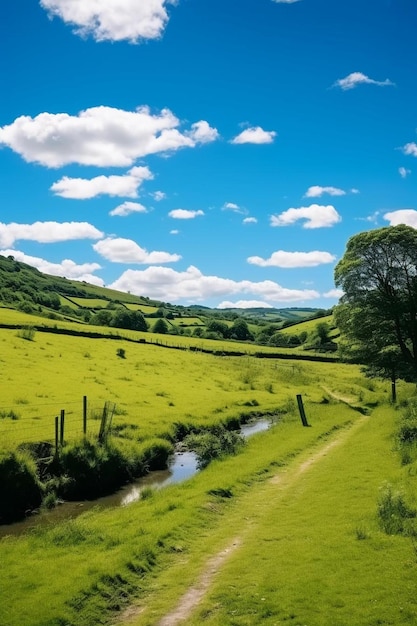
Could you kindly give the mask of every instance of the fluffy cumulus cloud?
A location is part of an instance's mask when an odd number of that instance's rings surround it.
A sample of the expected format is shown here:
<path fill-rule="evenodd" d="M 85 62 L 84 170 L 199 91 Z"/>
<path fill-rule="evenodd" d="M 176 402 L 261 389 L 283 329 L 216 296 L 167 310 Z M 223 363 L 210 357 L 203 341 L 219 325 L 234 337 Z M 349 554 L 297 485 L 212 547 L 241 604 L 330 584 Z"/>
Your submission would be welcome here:
<path fill-rule="evenodd" d="M 322 186 L 315 185 L 308 188 L 304 196 L 309 198 L 320 197 L 325 194 L 333 196 L 341 196 L 346 195 L 346 191 L 342 190 L 342 189 L 330 186 L 326 186 L 322 187 Z"/>
<path fill-rule="evenodd" d="M 193 219 L 197 217 L 205 215 L 203 214 L 205 213 L 201 210 L 195 210 L 177 209 L 173 209 L 175 210 L 170 211 L 168 215 L 172 218 L 175 219 L 186 220 Z"/>
<path fill-rule="evenodd" d="M 238 135 L 231 140 L 231 143 L 236 144 L 244 144 L 248 143 L 253 144 L 269 144 L 273 142 L 275 137 L 277 133 L 274 131 L 266 131 L 259 127 L 254 127 L 248 128 L 243 131 Z"/>
<path fill-rule="evenodd" d="M 144 181 L 152 179 L 153 175 L 147 167 L 138 166 L 129 170 L 127 174 L 121 176 L 117 175 L 112 175 L 108 176 L 102 175 L 90 179 L 72 178 L 65 176 L 51 186 L 50 190 L 56 195 L 64 198 L 77 199 L 90 199 L 102 195 L 107 195 L 113 197 L 127 197 L 136 198 L 138 195 L 138 190 Z"/>
<path fill-rule="evenodd" d="M 308 207 L 291 208 L 278 215 L 271 216 L 271 226 L 276 227 L 289 226 L 301 220 L 305 220 L 302 228 L 313 229 L 333 226 L 341 221 L 341 217 L 332 205 L 325 206 L 316 204 L 313 204 Z"/>
<path fill-rule="evenodd" d="M 100 286 L 104 286 L 104 281 L 92 273 L 102 268 L 98 263 L 88 263 L 78 264 L 71 260 L 65 259 L 60 263 L 53 263 L 41 258 L 27 255 L 20 251 L 11 249 L 5 250 L 0 250 L 0 255 L 7 256 L 11 255 L 18 261 L 28 264 L 36 268 L 40 271 L 46 274 L 63 277 L 74 280 L 83 281 Z"/>
<path fill-rule="evenodd" d="M 172 254 L 161 251 L 155 251 L 149 252 L 132 240 L 123 238 L 116 238 L 108 237 L 100 241 L 93 245 L 93 249 L 104 258 L 112 262 L 131 264 L 159 264 L 176 262 L 180 260 L 181 256 L 177 254 Z"/>
<path fill-rule="evenodd" d="M 274 308 L 271 304 L 266 303 L 262 301 L 252 300 L 240 300 L 236 302 L 227 301 L 223 301 L 217 305 L 216 309 L 239 308 L 243 309 L 256 308 Z"/>
<path fill-rule="evenodd" d="M 99 239 L 103 237 L 103 233 L 87 222 L 38 222 L 30 224 L 12 223 L 5 224 L 0 222 L 0 246 L 10 247 L 14 245 L 15 241 L 22 240 L 34 241 L 41 243 L 49 243 L 62 242 L 71 240 L 90 239 Z"/>
<path fill-rule="evenodd" d="M 333 86 L 341 88 L 343 90 L 349 90 L 354 88 L 362 84 L 370 84 L 380 86 L 392 86 L 395 84 L 388 79 L 383 80 L 385 81 L 380 81 L 372 79 L 360 72 L 354 72 L 343 78 L 339 79 L 335 82 Z"/>
<path fill-rule="evenodd" d="M 409 143 L 405 144 L 402 149 L 405 155 L 410 155 L 416 157 L 417 157 L 417 145 L 414 141 Z"/>
<path fill-rule="evenodd" d="M 243 224 L 254 224 L 258 222 L 257 218 L 253 217 L 247 217 L 243 219 Z"/>
<path fill-rule="evenodd" d="M 151 154 L 172 152 L 184 147 L 192 147 L 213 141 L 218 137 L 218 132 L 205 121 L 200 121 L 191 125 L 190 129 L 183 132 L 179 131 L 180 121 L 170 110 L 164 109 L 158 114 L 152 114 L 148 107 L 141 107 L 132 112 L 105 106 L 99 106 L 84 110 L 77 115 L 42 113 L 33 118 L 29 116 L 18 117 L 12 124 L 0 127 L 0 145 L 7 146 L 28 162 L 35 162 L 48 167 L 58 168 L 71 163 L 101 167 L 112 166 L 122 167 L 131 166 L 139 158 Z"/>
<path fill-rule="evenodd" d="M 236 281 L 215 276 L 204 276 L 197 267 L 190 266 L 185 272 L 177 272 L 171 268 L 159 267 L 151 267 L 142 271 L 129 269 L 124 272 L 110 287 L 119 290 L 133 293 L 139 295 L 145 293 L 152 298 L 170 302 L 181 301 L 193 302 L 226 296 L 230 297 L 236 294 L 249 294 L 256 299 L 260 298 L 266 301 L 284 303 L 306 301 L 319 297 L 319 292 L 311 290 L 286 289 L 274 281 L 253 282 L 245 280 L 241 281 Z"/>
<path fill-rule="evenodd" d="M 158 202 L 162 201 L 162 200 L 166 199 L 166 195 L 164 192 L 160 191 L 156 191 L 150 194 L 153 199 Z"/>
<path fill-rule="evenodd" d="M 248 263 L 262 267 L 298 268 L 301 267 L 315 267 L 323 264 L 335 262 L 336 257 L 328 252 L 319 251 L 303 252 L 288 252 L 280 250 L 273 253 L 269 258 L 265 259 L 258 256 L 252 256 L 247 259 Z"/>
<path fill-rule="evenodd" d="M 406 178 L 411 172 L 410 170 L 405 168 L 406 167 L 400 167 L 398 170 L 399 173 L 402 178 Z"/>
<path fill-rule="evenodd" d="M 271 0 L 276 3 L 290 4 L 295 3 L 301 0 Z"/>
<path fill-rule="evenodd" d="M 166 8 L 168 4 L 176 4 L 175 0 L 40 0 L 40 4 L 48 13 L 51 18 L 57 16 L 74 28 L 75 33 L 83 37 L 90 36 L 97 41 L 117 41 L 126 40 L 132 43 L 136 43 L 142 40 L 156 39 L 161 37 L 169 18 Z"/>
<path fill-rule="evenodd" d="M 398 225 L 403 224 L 410 226 L 417 229 L 417 211 L 413 209 L 401 209 L 391 212 L 389 212 L 383 215 L 384 219 L 388 221 L 390 226 L 394 226 Z"/>
<path fill-rule="evenodd" d="M 146 207 L 139 203 L 131 202 L 126 201 L 108 213 L 112 216 L 119 216 L 123 217 L 128 215 L 132 213 L 147 213 Z"/>

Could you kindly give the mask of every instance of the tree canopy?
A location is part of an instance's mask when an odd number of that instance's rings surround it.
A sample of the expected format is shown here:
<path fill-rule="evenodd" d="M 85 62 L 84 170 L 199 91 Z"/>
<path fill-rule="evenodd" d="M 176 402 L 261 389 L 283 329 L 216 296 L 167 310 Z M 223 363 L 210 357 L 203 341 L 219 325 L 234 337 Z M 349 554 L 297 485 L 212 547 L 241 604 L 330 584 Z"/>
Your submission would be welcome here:
<path fill-rule="evenodd" d="M 398 225 L 373 230 L 357 234 L 348 241 L 345 253 L 335 268 L 335 284 L 343 289 L 344 294 L 334 312 L 337 324 L 345 340 L 341 344 L 341 350 L 351 358 L 365 364 L 369 373 L 409 380 L 417 380 L 417 230 L 405 225 Z"/>

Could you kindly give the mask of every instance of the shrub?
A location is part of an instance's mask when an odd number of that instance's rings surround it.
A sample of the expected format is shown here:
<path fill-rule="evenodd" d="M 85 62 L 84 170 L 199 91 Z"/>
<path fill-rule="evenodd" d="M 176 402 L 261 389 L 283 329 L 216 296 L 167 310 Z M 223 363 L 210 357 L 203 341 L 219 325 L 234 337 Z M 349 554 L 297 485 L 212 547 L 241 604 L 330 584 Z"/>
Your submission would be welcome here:
<path fill-rule="evenodd" d="M 21 338 L 29 341 L 33 341 L 35 336 L 35 328 L 32 326 L 25 326 L 16 332 L 17 336 Z"/>
<path fill-rule="evenodd" d="M 63 447 L 59 461 L 61 472 L 70 479 L 61 484 L 59 496 L 69 499 L 87 499 L 110 493 L 126 482 L 132 477 L 129 464 L 120 449 L 109 443 L 103 445 L 87 440 Z"/>
<path fill-rule="evenodd" d="M 175 451 L 171 443 L 164 439 L 159 439 L 155 438 L 155 439 L 150 440 L 143 443 L 141 449 L 141 457 L 143 458 L 143 462 L 147 470 L 150 471 L 165 469 L 167 468 L 169 456 Z"/>
<path fill-rule="evenodd" d="M 18 451 L 8 452 L 4 451 L 0 453 L 0 523 L 8 523 L 22 518 L 29 512 L 34 510 L 41 504 L 42 496 L 42 486 L 37 474 L 36 464 L 29 454 L 24 452 Z"/>
<path fill-rule="evenodd" d="M 213 460 L 227 455 L 234 454 L 244 445 L 244 438 L 237 432 L 227 430 L 223 427 L 219 427 L 211 431 L 202 432 L 189 435 L 185 440 L 186 446 L 197 454 L 198 468 L 203 469 Z"/>
<path fill-rule="evenodd" d="M 399 534 L 411 536 L 416 536 L 416 530 L 414 526 L 414 520 L 417 514 L 416 510 L 412 508 L 406 503 L 404 495 L 399 492 L 393 492 L 391 486 L 387 485 L 382 492 L 378 504 L 378 517 L 381 528 L 389 535 Z"/>

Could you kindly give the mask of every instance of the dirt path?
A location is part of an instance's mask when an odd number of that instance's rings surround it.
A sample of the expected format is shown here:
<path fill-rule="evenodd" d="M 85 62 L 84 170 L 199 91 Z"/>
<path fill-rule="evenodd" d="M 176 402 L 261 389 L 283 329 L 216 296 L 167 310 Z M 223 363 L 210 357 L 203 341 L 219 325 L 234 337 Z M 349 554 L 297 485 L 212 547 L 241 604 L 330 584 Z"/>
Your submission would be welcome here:
<path fill-rule="evenodd" d="M 195 584 L 187 590 L 180 599 L 176 607 L 159 621 L 155 626 L 177 626 L 185 623 L 196 608 L 208 590 L 214 578 L 225 562 L 243 543 L 244 532 L 239 536 L 234 538 L 229 545 L 208 560 L 201 575 Z M 270 478 L 269 484 L 279 486 L 280 493 L 284 493 L 291 486 L 306 472 L 335 448 L 343 444 L 362 424 L 366 418 L 361 418 L 340 433 L 333 439 L 317 450 L 299 464 Z M 131 606 L 124 612 L 119 624 L 125 624 L 134 623 L 135 618 L 147 609 Z"/>
<path fill-rule="evenodd" d="M 220 569 L 226 560 L 243 542 L 243 537 L 239 536 L 234 538 L 232 542 L 224 549 L 215 555 L 207 562 L 204 570 L 196 584 L 189 588 L 179 601 L 174 610 L 162 618 L 157 624 L 157 626 L 176 626 L 185 623 L 201 601 L 211 584 L 216 574 Z M 273 477 L 269 482 L 274 485 L 278 485 L 283 492 L 296 482 L 299 478 L 313 466 L 328 454 L 336 447 L 342 445 L 362 424 L 365 418 L 361 418 L 331 441 L 318 450 L 300 464 L 283 474 L 279 474 Z"/>
<path fill-rule="evenodd" d="M 170 613 L 158 622 L 158 626 L 175 626 L 184 622 L 197 606 L 210 585 L 215 575 L 229 555 L 241 545 L 241 538 L 236 538 L 228 547 L 217 554 L 209 560 L 203 573 L 197 583 L 186 592 L 180 600 L 175 610 Z"/>

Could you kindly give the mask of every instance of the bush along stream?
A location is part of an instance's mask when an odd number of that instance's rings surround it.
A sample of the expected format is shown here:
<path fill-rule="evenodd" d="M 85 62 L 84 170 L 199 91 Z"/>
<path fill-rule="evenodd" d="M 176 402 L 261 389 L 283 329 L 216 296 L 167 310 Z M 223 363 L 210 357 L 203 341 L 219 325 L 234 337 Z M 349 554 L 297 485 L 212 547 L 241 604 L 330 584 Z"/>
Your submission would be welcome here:
<path fill-rule="evenodd" d="M 242 426 L 237 418 L 224 425 L 219 425 L 206 429 L 197 429 L 191 424 L 175 424 L 173 441 L 161 438 L 139 442 L 119 437 L 111 437 L 103 443 L 86 438 L 75 443 L 64 445 L 57 457 L 39 458 L 47 453 L 44 445 L 39 447 L 33 446 L 25 449 L 0 453 L 0 523 L 7 532 L 12 531 L 11 524 L 23 520 L 16 528 L 17 532 L 33 525 L 37 517 L 30 514 L 40 511 L 48 517 L 57 504 L 64 504 L 57 513 L 57 518 L 66 517 L 65 508 L 70 516 L 74 515 L 75 508 L 67 503 L 76 502 L 79 514 L 89 507 L 80 504 L 81 500 L 93 506 L 116 506 L 125 505 L 140 498 L 149 486 L 160 488 L 168 484 L 184 480 L 208 465 L 211 460 L 235 453 L 244 445 L 247 436 L 267 429 L 271 423 L 271 416 L 263 417 L 258 414 L 256 419 L 252 416 L 242 416 Z"/>

